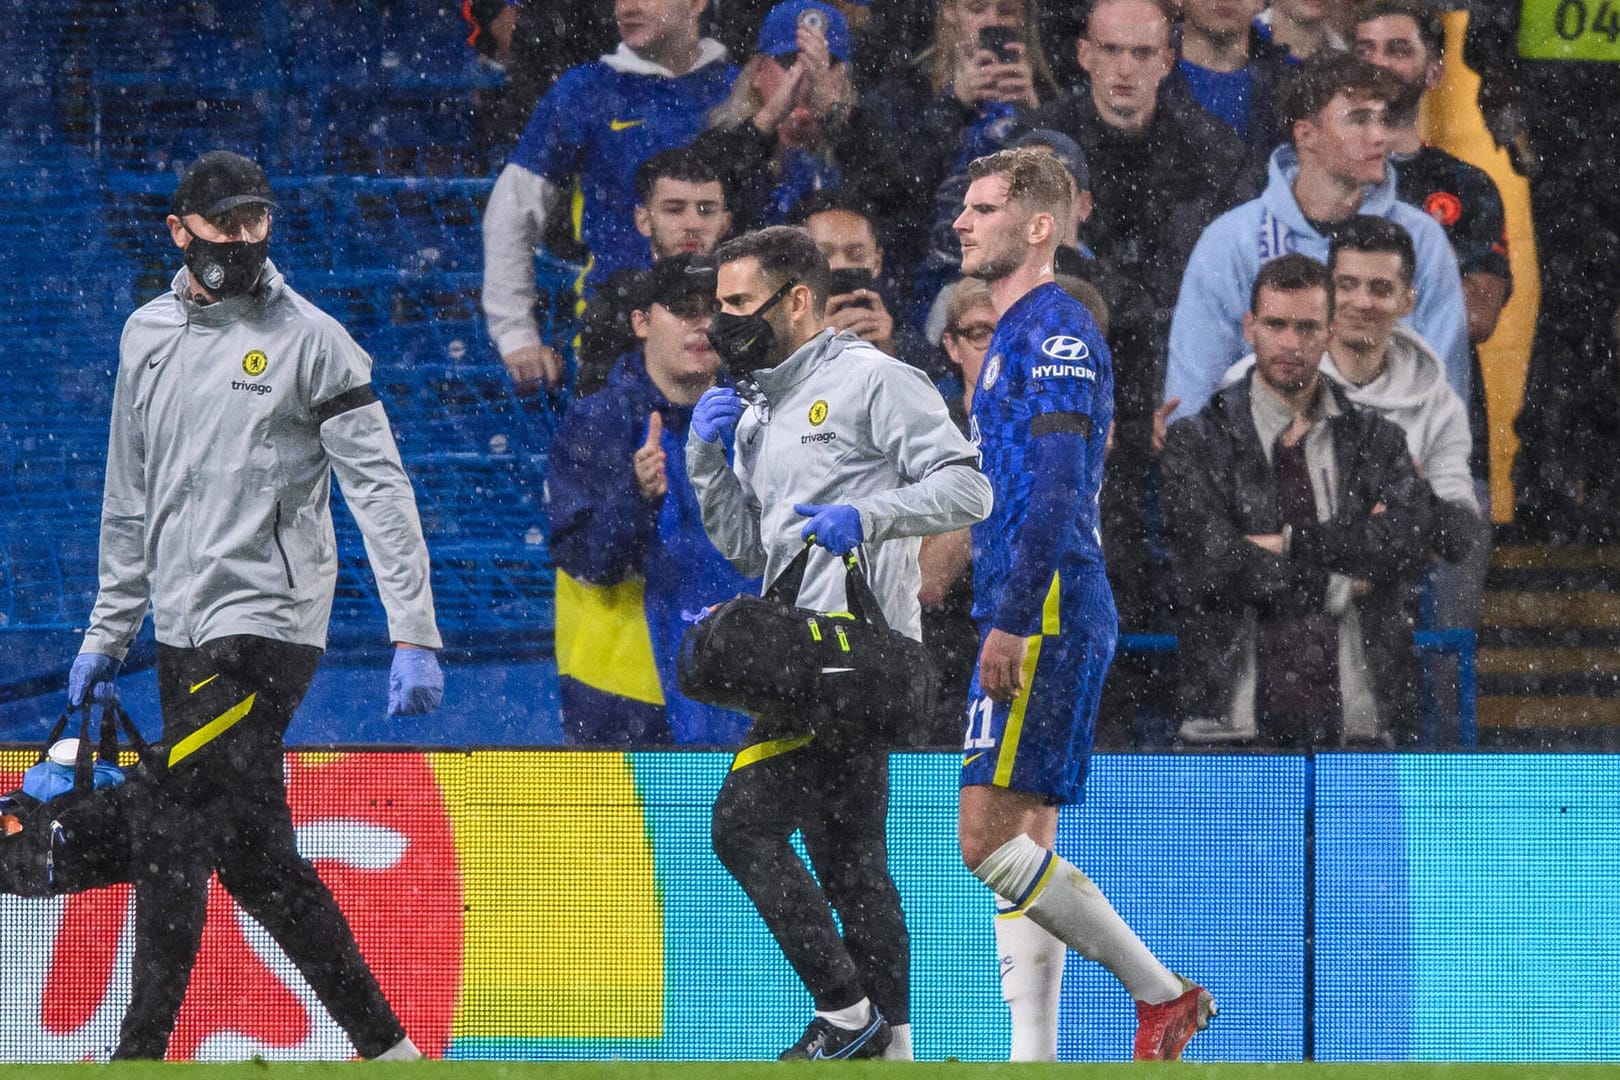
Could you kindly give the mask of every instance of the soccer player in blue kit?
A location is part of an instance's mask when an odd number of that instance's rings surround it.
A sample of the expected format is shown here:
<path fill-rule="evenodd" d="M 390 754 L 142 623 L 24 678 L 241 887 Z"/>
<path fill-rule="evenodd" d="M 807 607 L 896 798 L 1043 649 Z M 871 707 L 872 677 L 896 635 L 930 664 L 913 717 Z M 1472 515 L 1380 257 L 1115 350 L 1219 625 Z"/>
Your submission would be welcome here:
<path fill-rule="evenodd" d="M 1136 1060 L 1176 1059 L 1216 1010 L 1211 994 L 1162 965 L 1085 874 L 1053 852 L 1059 806 L 1081 799 L 1101 690 L 1117 641 L 1117 615 L 1104 571 L 1097 503 L 1113 403 L 1111 356 L 1091 315 L 1053 281 L 1053 256 L 1074 195 L 1067 171 L 1049 152 L 1027 148 L 1001 151 L 971 163 L 964 210 L 954 224 L 962 246 L 962 272 L 988 282 L 998 321 L 973 399 L 971 423 L 996 500 L 991 516 L 973 527 L 974 609 L 983 642 L 969 697 L 959 813 L 959 838 L 965 865 L 999 896 L 996 930 L 1005 997 L 1013 1014 L 1012 1060 L 1054 1060 L 1065 946 L 1109 969 L 1137 1002 Z"/>

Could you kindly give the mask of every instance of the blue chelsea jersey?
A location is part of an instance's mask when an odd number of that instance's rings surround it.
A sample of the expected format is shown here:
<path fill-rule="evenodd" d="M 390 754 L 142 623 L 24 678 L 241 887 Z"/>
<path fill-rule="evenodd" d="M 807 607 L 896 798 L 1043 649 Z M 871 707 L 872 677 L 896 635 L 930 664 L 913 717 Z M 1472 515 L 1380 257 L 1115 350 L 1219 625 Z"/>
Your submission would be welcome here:
<path fill-rule="evenodd" d="M 635 173 L 642 163 L 660 151 L 688 145 L 703 131 L 708 113 L 726 99 L 738 69 L 729 63 L 710 63 L 678 77 L 617 71 L 602 60 L 569 69 L 538 103 L 510 161 L 541 176 L 568 194 L 578 180 L 581 198 L 580 238 L 591 255 L 588 284 L 592 286 L 617 270 L 648 265 L 647 241 L 634 229 Z"/>
<path fill-rule="evenodd" d="M 1071 517 L 1062 530 L 1057 565 L 1060 574 L 1103 569 L 1098 499 L 1102 479 L 1106 438 L 1113 416 L 1113 379 L 1111 357 L 1102 334 L 1088 310 L 1055 283 L 1046 283 L 1025 294 L 1004 313 L 990 342 L 974 396 L 971 413 L 972 433 L 982 455 L 982 469 L 992 484 L 995 501 L 990 517 L 973 526 L 974 618 L 983 621 L 994 614 L 999 592 L 1017 553 L 1035 478 L 1031 471 L 1033 432 L 1043 414 L 1078 414 L 1088 426 L 1082 488 L 1074 494 Z"/>

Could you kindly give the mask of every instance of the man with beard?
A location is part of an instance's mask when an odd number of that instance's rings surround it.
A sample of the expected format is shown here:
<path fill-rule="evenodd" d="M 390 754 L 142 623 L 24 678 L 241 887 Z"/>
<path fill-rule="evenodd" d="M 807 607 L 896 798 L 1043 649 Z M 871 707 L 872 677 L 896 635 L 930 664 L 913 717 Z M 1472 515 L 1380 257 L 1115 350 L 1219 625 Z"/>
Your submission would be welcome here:
<path fill-rule="evenodd" d="M 646 238 L 654 261 L 680 256 L 707 255 L 732 227 L 728 194 L 714 165 L 685 147 L 658 152 L 636 170 L 637 201 L 634 213 L 636 231 Z M 616 362 L 639 345 L 631 326 L 633 305 L 643 289 L 644 269 L 626 267 L 606 277 L 588 303 L 582 317 L 576 353 L 577 365 L 572 393 L 583 398 L 603 388 Z"/>
<path fill-rule="evenodd" d="M 1118 637 L 1118 617 L 1104 566 L 1098 504 L 1107 434 L 1113 420 L 1113 373 L 1108 347 L 1090 314 L 1055 283 L 1053 262 L 1074 196 L 1074 180 L 1052 153 L 1021 147 L 974 160 L 963 210 L 956 222 L 964 273 L 987 282 L 997 320 L 973 398 L 971 421 L 996 496 L 993 514 L 973 530 L 974 606 L 982 644 L 969 696 L 959 810 L 959 841 L 964 863 L 999 899 L 995 925 L 1004 987 L 1013 1018 L 1013 1058 L 1020 1060 L 1054 1060 L 1065 948 L 1105 966 L 1134 998 L 1138 1020 L 1133 1055 L 1137 1060 L 1176 1059 L 1216 1010 L 1211 994 L 1163 966 L 1082 871 L 1053 852 L 1060 805 L 1079 801 L 1090 762 L 1098 704 Z"/>
<path fill-rule="evenodd" d="M 708 390 L 694 408 L 685 454 L 710 539 L 740 572 L 772 582 L 813 542 L 796 605 L 815 611 L 848 612 L 844 556 L 862 546 L 865 573 L 890 628 L 921 641 L 919 538 L 969 526 L 990 512 L 991 493 L 972 446 L 951 421 L 946 405 L 924 374 L 827 323 L 830 268 L 811 236 L 802 228 L 778 226 L 743 235 L 716 249 L 718 313 L 709 336 L 749 398 L 727 387 Z M 887 863 L 888 750 L 828 715 L 781 712 L 758 715 L 716 798 L 712 826 L 714 851 L 751 899 L 814 1001 L 815 1017 L 783 1058 L 910 1057 L 909 945 L 904 918 Z M 801 832 L 816 878 L 789 844 Z"/>
<path fill-rule="evenodd" d="M 1388 745 L 1396 732 L 1413 730 L 1419 702 L 1419 667 L 1411 640 L 1418 580 L 1428 565 L 1434 496 L 1415 470 L 1402 428 L 1357 405 L 1319 370 L 1333 317 L 1333 285 L 1328 267 L 1296 252 L 1265 263 L 1256 277 L 1242 331 L 1253 347 L 1253 370 L 1212 397 L 1194 417 L 1172 424 L 1162 459 L 1168 544 L 1185 599 L 1176 617 L 1179 646 L 1178 685 L 1183 738 L 1192 742 L 1247 741 L 1293 750 Z"/>

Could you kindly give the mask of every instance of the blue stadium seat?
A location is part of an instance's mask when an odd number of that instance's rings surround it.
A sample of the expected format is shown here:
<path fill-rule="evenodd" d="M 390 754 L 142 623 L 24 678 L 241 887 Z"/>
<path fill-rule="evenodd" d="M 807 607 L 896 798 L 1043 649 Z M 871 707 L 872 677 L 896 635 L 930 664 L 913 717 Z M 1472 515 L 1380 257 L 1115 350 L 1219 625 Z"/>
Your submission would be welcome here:
<path fill-rule="evenodd" d="M 165 291 L 180 261 L 163 225 L 178 172 L 197 153 L 222 144 L 255 156 L 270 169 L 278 200 L 273 256 L 294 287 L 341 321 L 375 359 L 374 376 L 414 480 L 431 549 L 441 624 L 451 642 L 496 632 L 515 640 L 550 640 L 552 574 L 546 553 L 543 496 L 544 457 L 560 404 L 546 395 L 519 399 L 491 346 L 478 306 L 481 266 L 480 218 L 491 180 L 467 176 L 472 94 L 491 83 L 467 47 L 457 6 L 426 0 L 181 0 L 162 5 L 131 5 L 121 0 L 71 0 L 55 6 L 0 0 L 8 29 L 0 46 L 0 256 L 0 332 L 9 352 L 7 378 L 0 381 L 0 628 L 54 629 L 82 626 L 95 593 L 102 470 L 121 326 L 134 307 Z M 384 621 L 357 530 L 339 494 L 334 500 L 340 567 L 332 636 L 374 639 Z M 562 345 L 573 338 L 572 267 L 540 265 L 547 339 Z"/>

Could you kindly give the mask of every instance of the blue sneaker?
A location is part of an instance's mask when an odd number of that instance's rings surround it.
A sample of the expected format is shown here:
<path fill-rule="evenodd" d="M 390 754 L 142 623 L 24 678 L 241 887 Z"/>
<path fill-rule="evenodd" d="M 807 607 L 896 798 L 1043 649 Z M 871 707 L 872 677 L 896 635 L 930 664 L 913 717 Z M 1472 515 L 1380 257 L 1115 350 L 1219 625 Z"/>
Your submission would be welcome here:
<path fill-rule="evenodd" d="M 889 1024 L 879 1011 L 873 1006 L 871 1019 L 863 1029 L 850 1029 L 839 1027 L 819 1016 L 814 1018 L 798 1041 L 779 1055 L 779 1060 L 801 1060 L 871 1059 L 880 1058 L 893 1039 Z"/>

